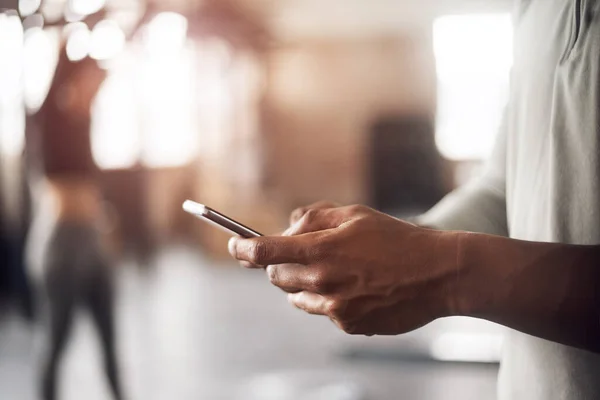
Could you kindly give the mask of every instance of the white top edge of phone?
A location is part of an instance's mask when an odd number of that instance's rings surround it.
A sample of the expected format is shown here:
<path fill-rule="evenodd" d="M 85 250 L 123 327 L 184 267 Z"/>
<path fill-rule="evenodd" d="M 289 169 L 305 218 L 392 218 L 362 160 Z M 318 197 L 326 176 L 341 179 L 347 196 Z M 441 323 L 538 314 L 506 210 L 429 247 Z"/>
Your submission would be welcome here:
<path fill-rule="evenodd" d="M 207 207 L 204 205 L 190 200 L 186 200 L 183 204 L 183 209 L 187 212 L 194 215 L 200 215 L 198 216 L 206 215 L 207 211 Z"/>
<path fill-rule="evenodd" d="M 245 238 L 261 237 L 262 234 L 222 214 L 211 208 L 199 203 L 189 200 L 188 200 L 183 203 L 183 209 L 187 212 L 201 219 L 219 227 L 231 233 L 233 233 Z"/>

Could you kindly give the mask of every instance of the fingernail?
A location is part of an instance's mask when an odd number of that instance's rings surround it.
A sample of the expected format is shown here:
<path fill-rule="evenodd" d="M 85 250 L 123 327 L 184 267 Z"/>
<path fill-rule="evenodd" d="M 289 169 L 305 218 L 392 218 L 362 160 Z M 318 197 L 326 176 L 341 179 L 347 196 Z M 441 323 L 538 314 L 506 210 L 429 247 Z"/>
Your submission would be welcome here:
<path fill-rule="evenodd" d="M 239 239 L 236 237 L 231 237 L 228 243 L 228 250 L 231 256 L 235 258 L 237 258 L 237 246 Z"/>

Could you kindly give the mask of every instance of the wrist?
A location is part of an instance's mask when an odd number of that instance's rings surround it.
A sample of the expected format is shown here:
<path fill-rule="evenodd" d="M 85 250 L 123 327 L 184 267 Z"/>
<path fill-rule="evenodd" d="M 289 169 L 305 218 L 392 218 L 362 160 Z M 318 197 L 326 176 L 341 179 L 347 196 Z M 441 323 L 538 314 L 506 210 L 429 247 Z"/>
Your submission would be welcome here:
<path fill-rule="evenodd" d="M 454 236 L 453 250 L 455 275 L 449 285 L 448 294 L 448 300 L 449 310 L 452 316 L 469 316 L 473 307 L 470 294 L 471 281 L 473 274 L 470 265 L 470 248 L 472 244 L 472 233 L 464 232 L 452 232 Z"/>
<path fill-rule="evenodd" d="M 477 316 L 479 306 L 485 301 L 484 296 L 492 293 L 493 289 L 481 268 L 483 264 L 479 261 L 481 248 L 480 235 L 473 233 L 457 231 L 438 231 L 436 258 L 438 271 L 443 271 L 444 280 L 441 288 L 437 288 L 441 291 L 442 312 L 443 316 Z"/>
<path fill-rule="evenodd" d="M 432 296 L 436 304 L 437 313 L 437 317 L 444 317 L 464 315 L 465 300 L 461 283 L 463 282 L 466 272 L 462 254 L 464 243 L 463 232 L 449 231 L 441 231 L 433 230 L 434 237 L 432 239 L 435 244 L 434 251 L 430 253 L 432 258 L 431 265 L 435 266 L 430 272 L 439 279 L 433 279 L 438 283 L 432 287 L 433 291 Z"/>
<path fill-rule="evenodd" d="M 482 318 L 498 306 L 500 299 L 506 297 L 506 286 L 509 273 L 507 268 L 499 269 L 495 267 L 494 259 L 490 257 L 489 249 L 496 247 L 500 244 L 490 242 L 493 237 L 482 234 L 466 232 L 456 232 L 456 243 L 455 247 L 456 263 L 456 276 L 451 291 L 452 315 Z"/>

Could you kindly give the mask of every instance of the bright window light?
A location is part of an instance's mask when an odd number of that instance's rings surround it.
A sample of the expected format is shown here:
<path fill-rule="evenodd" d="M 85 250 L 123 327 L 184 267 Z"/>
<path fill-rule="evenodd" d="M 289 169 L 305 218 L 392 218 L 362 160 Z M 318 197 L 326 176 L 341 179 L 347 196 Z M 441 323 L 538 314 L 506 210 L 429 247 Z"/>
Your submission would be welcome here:
<path fill-rule="evenodd" d="M 481 160 L 487 158 L 491 151 L 509 93 L 509 77 L 513 59 L 512 50 L 512 22 L 510 14 L 484 14 L 478 15 L 445 16 L 437 19 L 434 23 L 433 29 L 434 49 L 437 67 L 438 91 L 438 101 L 436 142 L 441 153 L 446 157 L 453 160 Z"/>
<path fill-rule="evenodd" d="M 138 115 L 136 107 L 137 101 L 130 70 L 124 69 L 108 76 L 97 96 L 92 111 L 92 151 L 95 162 L 102 169 L 125 169 L 134 166 L 138 159 L 141 145 L 139 132 Z"/>
<path fill-rule="evenodd" d="M 173 12 L 164 12 L 157 15 L 148 25 L 145 32 L 144 43 L 146 51 L 139 73 L 141 94 L 143 129 L 143 141 L 142 162 L 149 167 L 171 167 L 183 165 L 190 161 L 196 153 L 198 145 L 195 116 L 194 76 L 198 75 L 194 72 L 193 54 L 187 42 L 188 21 L 184 16 Z"/>
<path fill-rule="evenodd" d="M 74 13 L 80 15 L 89 15 L 98 12 L 105 4 L 105 0 L 70 0 L 68 4 L 69 4 L 69 9 Z"/>
<path fill-rule="evenodd" d="M 188 22 L 186 18 L 178 13 L 170 12 L 164 12 L 157 15 L 148 25 L 145 34 L 145 41 L 147 49 L 151 54 L 162 57 L 175 53 L 183 48 L 185 44 L 187 36 Z"/>
<path fill-rule="evenodd" d="M 60 1 L 43 1 L 40 7 L 40 11 L 46 22 L 56 22 L 60 20 L 64 15 L 64 2 Z"/>
<path fill-rule="evenodd" d="M 51 83 L 58 57 L 58 51 L 57 38 L 41 28 L 37 27 L 29 29 L 25 32 L 24 47 L 24 63 L 23 67 L 24 79 L 24 89 L 25 103 L 29 111 L 37 111 L 44 101 L 49 89 Z"/>
<path fill-rule="evenodd" d="M 90 56 L 97 60 L 107 60 L 113 58 L 119 54 L 124 47 L 125 43 L 125 34 L 115 21 L 108 20 L 104 20 L 97 23 L 91 34 L 91 39 Z"/>
<path fill-rule="evenodd" d="M 34 14 L 39 8 L 41 4 L 41 0 L 19 0 L 19 6 L 18 4 L 20 16 L 28 16 Z"/>
<path fill-rule="evenodd" d="M 119 169 L 128 168 L 139 162 L 150 168 L 178 167 L 191 162 L 197 154 L 199 146 L 197 89 L 199 75 L 195 50 L 187 38 L 187 19 L 180 14 L 168 12 L 157 15 L 145 29 L 143 41 L 129 46 L 115 66 L 113 75 L 108 78 L 98 96 L 93 112 L 92 144 L 95 161 L 103 169 Z"/>
<path fill-rule="evenodd" d="M 23 103 L 22 81 L 23 35 L 21 20 L 16 14 L 0 12 L 0 61 L 0 94 L 0 152 L 4 155 L 19 155 L 24 145 L 24 131 L 25 117 Z"/>
<path fill-rule="evenodd" d="M 140 67 L 141 91 L 141 97 L 144 143 L 142 157 L 143 163 L 150 167 L 171 167 L 183 165 L 191 161 L 196 153 L 198 143 L 194 110 L 195 100 L 193 89 L 194 79 L 192 56 L 189 52 L 184 51 L 175 56 L 166 57 L 161 59 L 151 58 Z"/>
<path fill-rule="evenodd" d="M 125 61 L 119 62 L 103 86 L 96 100 L 93 112 L 92 146 L 95 162 L 103 169 L 126 169 L 138 162 L 152 168 L 175 167 L 191 162 L 196 155 L 199 143 L 196 116 L 197 104 L 194 91 L 196 74 L 191 49 L 185 49 L 177 54 L 166 57 L 154 57 L 142 52 L 134 52 L 124 56 Z"/>
<path fill-rule="evenodd" d="M 232 50 L 227 43 L 219 39 L 210 39 L 202 42 L 199 53 L 198 80 L 198 116 L 202 130 L 202 145 L 199 150 L 203 158 L 208 159 L 222 156 L 226 151 L 229 142 L 223 133 L 231 131 L 231 127 L 226 125 L 234 120 L 232 116 L 233 101 L 229 84 L 230 77 L 226 66 L 231 63 Z"/>
<path fill-rule="evenodd" d="M 91 43 L 91 34 L 86 24 L 81 22 L 78 22 L 67 25 L 68 34 L 68 38 L 66 46 L 66 54 L 70 61 L 78 61 L 84 59 L 89 54 Z"/>

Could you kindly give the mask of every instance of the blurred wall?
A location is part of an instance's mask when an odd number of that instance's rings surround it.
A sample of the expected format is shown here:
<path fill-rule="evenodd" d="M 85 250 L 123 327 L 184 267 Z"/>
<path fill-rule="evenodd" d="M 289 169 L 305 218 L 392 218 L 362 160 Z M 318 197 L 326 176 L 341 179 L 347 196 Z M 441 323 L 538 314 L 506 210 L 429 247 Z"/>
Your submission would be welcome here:
<path fill-rule="evenodd" d="M 370 129 L 379 117 L 394 115 L 433 115 L 435 104 L 435 68 L 429 28 L 425 28 L 403 35 L 366 38 L 313 39 L 279 46 L 267 56 L 267 81 L 264 125 L 269 150 L 267 170 L 269 183 L 280 193 L 283 202 L 291 207 L 322 199 L 329 199 L 345 203 L 365 202 L 369 197 L 368 150 Z"/>

